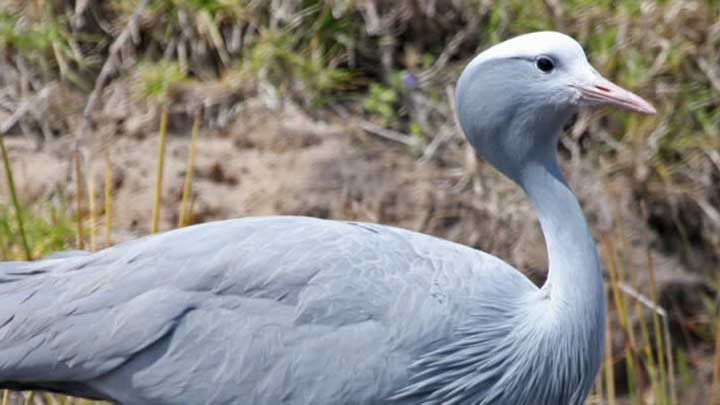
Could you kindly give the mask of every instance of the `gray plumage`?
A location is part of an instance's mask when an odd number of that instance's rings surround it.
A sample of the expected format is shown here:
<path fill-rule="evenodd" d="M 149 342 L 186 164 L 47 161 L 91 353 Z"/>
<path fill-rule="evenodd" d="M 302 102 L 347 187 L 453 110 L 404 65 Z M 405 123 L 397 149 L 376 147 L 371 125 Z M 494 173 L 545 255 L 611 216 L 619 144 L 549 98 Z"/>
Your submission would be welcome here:
<path fill-rule="evenodd" d="M 602 281 L 594 244 L 577 202 L 557 166 L 554 149 L 561 126 L 578 105 L 605 102 L 651 114 L 650 105 L 620 88 L 602 100 L 585 89 L 603 79 L 591 68 L 577 42 L 561 34 L 546 32 L 524 35 L 491 48 L 468 65 L 457 86 L 458 119 L 476 150 L 524 189 L 537 210 L 548 246 L 550 271 L 547 283 L 540 289 L 514 268 L 494 256 L 448 241 L 389 226 L 298 217 L 261 217 L 206 223 L 136 240 L 91 254 L 76 252 L 32 262 L 0 263 L 0 387 L 44 389 L 132 404 L 339 404 L 414 403 L 473 404 L 580 404 L 589 393 L 602 356 L 604 309 Z M 555 69 L 549 73 L 535 66 L 539 54 L 553 59 Z"/>

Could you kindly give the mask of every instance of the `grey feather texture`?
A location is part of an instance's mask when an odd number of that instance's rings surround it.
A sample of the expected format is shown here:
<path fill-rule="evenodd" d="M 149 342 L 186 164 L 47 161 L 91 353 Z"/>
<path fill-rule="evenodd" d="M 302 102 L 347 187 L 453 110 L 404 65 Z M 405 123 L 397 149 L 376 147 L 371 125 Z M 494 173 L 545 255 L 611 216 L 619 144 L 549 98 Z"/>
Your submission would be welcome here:
<path fill-rule="evenodd" d="M 132 241 L 92 254 L 73 252 L 34 262 L 0 262 L 0 387 L 44 389 L 132 404 L 581 404 L 589 393 L 602 357 L 605 309 L 603 287 L 594 243 L 577 201 L 557 165 L 555 149 L 560 128 L 578 105 L 596 103 L 602 96 L 585 94 L 602 79 L 589 65 L 578 43 L 560 33 L 543 32 L 518 37 L 489 49 L 468 65 L 457 83 L 458 120 L 476 150 L 524 189 L 537 211 L 547 243 L 550 266 L 548 280 L 540 289 L 514 268 L 494 256 L 438 238 L 389 226 L 298 217 L 257 217 L 197 225 Z M 603 100 L 642 112 L 651 112 L 651 105 L 619 88 Z M 534 63 L 539 54 L 553 59 L 555 71 L 539 71 Z"/>
<path fill-rule="evenodd" d="M 27 263 L 21 271 L 32 275 L 0 285 L 0 342 L 0 381 L 69 380 L 88 385 L 89 390 L 125 403 L 371 403 L 396 394 L 397 387 L 409 385 L 413 370 L 423 369 L 423 362 L 411 367 L 423 353 L 431 353 L 453 340 L 447 335 L 469 320 L 476 299 L 492 292 L 503 279 L 511 289 L 536 289 L 526 278 L 493 256 L 433 237 L 386 226 L 337 222 L 301 217 L 268 217 L 218 222 L 190 227 L 121 245 L 91 255 Z"/>

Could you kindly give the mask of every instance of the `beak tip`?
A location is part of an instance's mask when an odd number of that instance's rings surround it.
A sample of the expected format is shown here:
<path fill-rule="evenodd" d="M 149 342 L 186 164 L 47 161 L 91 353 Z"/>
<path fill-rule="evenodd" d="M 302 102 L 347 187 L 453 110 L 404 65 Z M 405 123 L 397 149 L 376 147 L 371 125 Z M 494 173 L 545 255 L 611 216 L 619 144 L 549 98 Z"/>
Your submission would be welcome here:
<path fill-rule="evenodd" d="M 657 111 L 654 106 L 644 99 L 637 95 L 601 77 L 593 83 L 587 86 L 579 86 L 581 97 L 589 101 L 614 105 L 619 108 L 643 114 L 652 115 L 656 115 Z"/>
<path fill-rule="evenodd" d="M 642 109 L 641 111 L 638 111 L 647 115 L 656 115 L 657 113 L 657 111 L 654 106 L 653 106 L 649 103 L 645 104 Z"/>

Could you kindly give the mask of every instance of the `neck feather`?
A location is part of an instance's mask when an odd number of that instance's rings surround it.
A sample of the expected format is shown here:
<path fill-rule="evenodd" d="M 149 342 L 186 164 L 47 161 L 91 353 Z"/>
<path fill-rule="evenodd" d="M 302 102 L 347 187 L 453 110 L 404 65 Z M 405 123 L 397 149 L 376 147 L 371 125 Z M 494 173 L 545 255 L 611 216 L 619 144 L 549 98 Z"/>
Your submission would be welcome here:
<path fill-rule="evenodd" d="M 511 145 L 519 145 L 531 138 L 534 143 L 524 155 L 508 153 L 492 154 L 498 150 L 478 149 L 487 158 L 504 163 L 496 166 L 525 190 L 538 214 L 546 241 L 550 265 L 548 280 L 540 291 L 535 288 L 489 288 L 472 303 L 473 313 L 462 327 L 460 336 L 426 355 L 413 365 L 415 372 L 410 385 L 395 397 L 435 403 L 525 403 L 582 404 L 593 384 L 602 359 L 605 318 L 604 294 L 598 259 L 592 237 L 577 200 L 559 170 L 555 157 L 556 133 L 507 132 L 497 134 Z M 487 146 L 480 137 L 473 137 L 479 146 Z M 551 126 L 534 125 L 528 128 L 547 128 Z M 508 291 L 523 291 L 517 295 Z M 534 142 L 541 138 L 548 142 Z"/>
<path fill-rule="evenodd" d="M 553 151 L 552 158 L 527 165 L 522 174 L 519 182 L 529 197 L 538 215 L 547 247 L 549 270 L 547 281 L 540 291 L 547 305 L 543 310 L 553 321 L 551 329 L 565 331 L 554 339 L 555 343 L 565 350 L 565 364 L 573 364 L 581 358 L 582 394 L 578 398 L 583 399 L 589 391 L 602 359 L 605 324 L 605 297 L 599 261 L 593 238 L 577 200 L 560 171 Z"/>
<path fill-rule="evenodd" d="M 604 295 L 599 263 L 594 241 L 579 204 L 574 194 L 568 185 L 558 166 L 553 153 L 552 158 L 530 163 L 522 171 L 519 181 L 532 203 L 539 218 L 546 243 L 549 263 L 549 273 L 546 283 L 543 287 L 550 295 L 551 299 L 559 299 L 571 305 L 583 305 L 600 306 L 599 310 L 604 310 Z"/>
<path fill-rule="evenodd" d="M 596 313 L 604 312 L 604 294 L 599 262 L 594 241 L 577 199 L 565 180 L 557 162 L 557 142 L 563 125 L 571 115 L 572 111 L 548 108 L 540 110 L 522 110 L 516 113 L 510 125 L 506 125 L 500 139 L 512 147 L 506 150 L 520 153 L 504 153 L 505 159 L 499 166 L 504 173 L 523 188 L 534 207 L 539 218 L 546 243 L 549 262 L 549 274 L 543 289 L 552 298 L 564 301 L 574 306 L 591 306 L 598 307 Z"/>

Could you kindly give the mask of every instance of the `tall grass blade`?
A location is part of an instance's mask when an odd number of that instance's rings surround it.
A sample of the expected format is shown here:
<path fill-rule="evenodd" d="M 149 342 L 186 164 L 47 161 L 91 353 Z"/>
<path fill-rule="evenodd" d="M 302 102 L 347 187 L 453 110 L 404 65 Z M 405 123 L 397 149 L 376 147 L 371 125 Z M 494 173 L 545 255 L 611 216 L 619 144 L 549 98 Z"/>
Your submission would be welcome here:
<path fill-rule="evenodd" d="M 615 387 L 614 382 L 614 375 L 611 332 L 609 317 L 606 317 L 605 322 L 605 345 L 604 349 L 605 355 L 605 363 L 606 395 L 608 405 L 615 405 L 616 401 Z"/>
<path fill-rule="evenodd" d="M 32 260 L 32 255 L 25 231 L 23 221 L 22 214 L 14 183 L 12 170 L 6 147 L 4 143 L 4 136 L 0 135 L 0 150 L 5 170 L 6 177 L 12 204 L 16 214 L 16 219 L 26 260 Z"/>
<path fill-rule="evenodd" d="M 708 404 L 713 405 L 718 403 L 718 387 L 720 375 L 720 309 L 718 315 L 715 334 L 715 350 L 713 368 L 711 390 L 710 400 L 709 400 Z"/>
<path fill-rule="evenodd" d="M 82 222 L 82 184 L 81 155 L 79 149 L 76 147 L 74 155 L 75 159 L 75 172 L 76 194 L 76 245 L 78 249 L 83 250 L 84 248 L 84 240 Z"/>
<path fill-rule="evenodd" d="M 105 155 L 104 178 L 104 211 L 105 215 L 104 234 L 104 246 L 108 248 L 111 244 L 112 209 L 112 168 L 109 150 L 106 150 Z"/>
<path fill-rule="evenodd" d="M 88 194 L 89 214 L 90 250 L 94 253 L 97 249 L 97 223 L 95 201 L 95 187 L 94 170 L 92 164 L 92 159 L 89 159 L 87 170 L 87 188 Z"/>
<path fill-rule="evenodd" d="M 668 367 L 668 380 L 670 395 L 670 403 L 674 405 L 678 403 L 677 393 L 675 377 L 673 349 L 672 348 L 672 342 L 669 330 L 669 320 L 667 316 L 662 318 L 663 333 L 664 337 L 666 355 Z"/>
<path fill-rule="evenodd" d="M 657 392 L 662 389 L 654 353 L 652 349 L 652 345 L 650 341 L 650 332 L 645 322 L 640 322 L 640 325 L 643 348 L 643 352 L 645 356 L 646 367 L 650 378 L 651 387 L 653 392 Z M 636 313 L 640 319 L 643 319 L 642 314 L 643 314 L 641 302 L 637 301 Z"/>
<path fill-rule="evenodd" d="M 24 405 L 29 405 L 33 403 L 35 393 L 33 391 L 29 391 L 28 395 L 25 397 L 24 401 Z"/>
<path fill-rule="evenodd" d="M 624 354 L 627 371 L 627 378 L 629 394 L 631 402 L 635 402 L 637 390 L 637 377 L 640 371 L 636 369 L 634 352 L 636 348 L 633 327 L 629 317 L 628 305 L 619 290 L 618 285 L 623 282 L 624 273 L 621 268 L 617 263 L 615 255 L 616 248 L 611 239 L 607 234 L 603 234 L 602 239 L 605 259 L 610 277 L 610 283 L 613 299 L 621 328 L 625 336 Z"/>
<path fill-rule="evenodd" d="M 603 370 L 596 376 L 593 391 L 592 399 L 588 398 L 585 402 L 587 404 L 602 404 L 605 402 L 603 393 L 602 384 L 602 378 Z"/>
<path fill-rule="evenodd" d="M 5 245 L 5 241 L 2 233 L 0 233 L 0 260 L 5 261 L 9 260 L 9 256 L 6 249 Z"/>
<path fill-rule="evenodd" d="M 673 396 L 673 390 L 675 390 L 674 367 L 669 363 L 673 363 L 672 346 L 670 343 L 669 324 L 669 318 L 665 309 L 657 305 L 648 297 L 642 294 L 637 290 L 626 284 L 619 285 L 621 291 L 633 298 L 639 303 L 649 309 L 661 319 L 663 327 L 663 335 L 665 343 L 664 348 L 668 361 L 668 386 L 658 387 L 661 392 L 658 396 L 658 402 L 664 401 L 668 401 L 667 397 L 660 398 L 660 394 L 665 393 L 669 390 L 671 394 L 669 401 L 673 404 L 677 404 L 677 398 Z M 647 348 L 652 349 L 651 345 L 648 343 Z"/>
<path fill-rule="evenodd" d="M 630 397 L 630 402 L 634 404 L 640 404 L 642 399 L 640 393 L 642 393 L 644 385 L 640 359 L 638 357 L 638 343 L 633 323 L 630 320 L 632 310 L 629 303 L 623 299 L 623 310 L 628 323 L 626 329 L 630 344 L 626 349 L 628 372 L 628 393 Z M 629 244 L 622 226 L 616 226 L 615 231 L 616 237 L 620 242 L 621 249 L 613 249 L 613 252 L 617 252 L 620 256 L 615 263 L 618 270 L 618 278 L 619 282 L 624 283 L 626 279 L 634 280 L 634 275 L 627 254 L 630 250 Z M 622 224 L 623 222 L 619 204 L 619 198 L 614 188 L 605 186 L 609 195 L 611 195 L 614 202 L 612 207 L 615 224 Z M 615 254 L 612 259 L 616 259 Z"/>
<path fill-rule="evenodd" d="M 650 249 L 648 237 L 646 228 L 644 229 L 643 236 L 646 253 L 647 267 L 649 278 L 650 299 L 653 306 L 652 318 L 653 328 L 653 332 L 655 336 L 656 345 L 655 349 L 658 363 L 659 381 L 661 389 L 658 393 L 663 395 L 657 400 L 662 403 L 667 402 L 668 377 L 665 365 L 665 347 L 660 320 L 660 316 L 658 313 L 657 296 L 654 269 L 653 261 Z M 641 204 L 641 211 L 644 218 L 647 218 L 644 204 Z M 674 378 L 672 375 L 670 378 Z"/>
<path fill-rule="evenodd" d="M 194 210 L 196 202 L 196 197 L 191 195 L 188 213 L 188 223 L 194 223 L 195 219 Z"/>
<path fill-rule="evenodd" d="M 641 351 L 644 356 L 644 363 L 648 373 L 650 380 L 651 387 L 653 392 L 657 392 L 659 383 L 655 359 L 650 341 L 649 332 L 645 321 L 639 322 L 641 341 Z M 643 312 L 643 306 L 641 300 L 636 298 L 635 301 L 634 310 L 636 318 L 641 320 L 644 319 Z M 630 285 L 633 291 L 639 291 L 637 282 L 634 271 L 628 272 Z M 644 392 L 641 389 L 640 392 Z"/>
<path fill-rule="evenodd" d="M 626 309 L 626 303 L 620 293 L 618 288 L 620 273 L 617 268 L 614 252 L 615 251 L 613 243 L 607 234 L 603 233 L 601 237 L 605 259 L 610 277 L 610 285 L 614 304 L 620 325 L 624 333 L 626 342 L 624 346 L 624 351 L 626 366 L 628 370 L 627 374 L 629 393 L 632 401 L 634 400 L 636 391 L 636 380 L 635 382 L 636 373 L 633 354 L 634 350 L 634 336 L 631 324 Z"/>
<path fill-rule="evenodd" d="M 7 390 L 3 390 L 2 403 L 2 405 L 8 405 L 9 399 L 9 390 L 5 389 Z"/>
<path fill-rule="evenodd" d="M 168 109 L 167 105 L 163 105 L 160 120 L 159 139 L 156 174 L 155 193 L 152 214 L 151 233 L 156 233 L 158 230 L 160 210 L 164 164 L 166 132 L 168 113 Z"/>
<path fill-rule="evenodd" d="M 187 168 L 183 189 L 180 211 L 179 214 L 178 227 L 182 227 L 190 223 L 189 218 L 190 214 L 188 205 L 190 196 L 194 162 L 196 142 L 199 130 L 201 114 L 200 108 L 195 111 L 190 144 L 188 153 Z"/>

